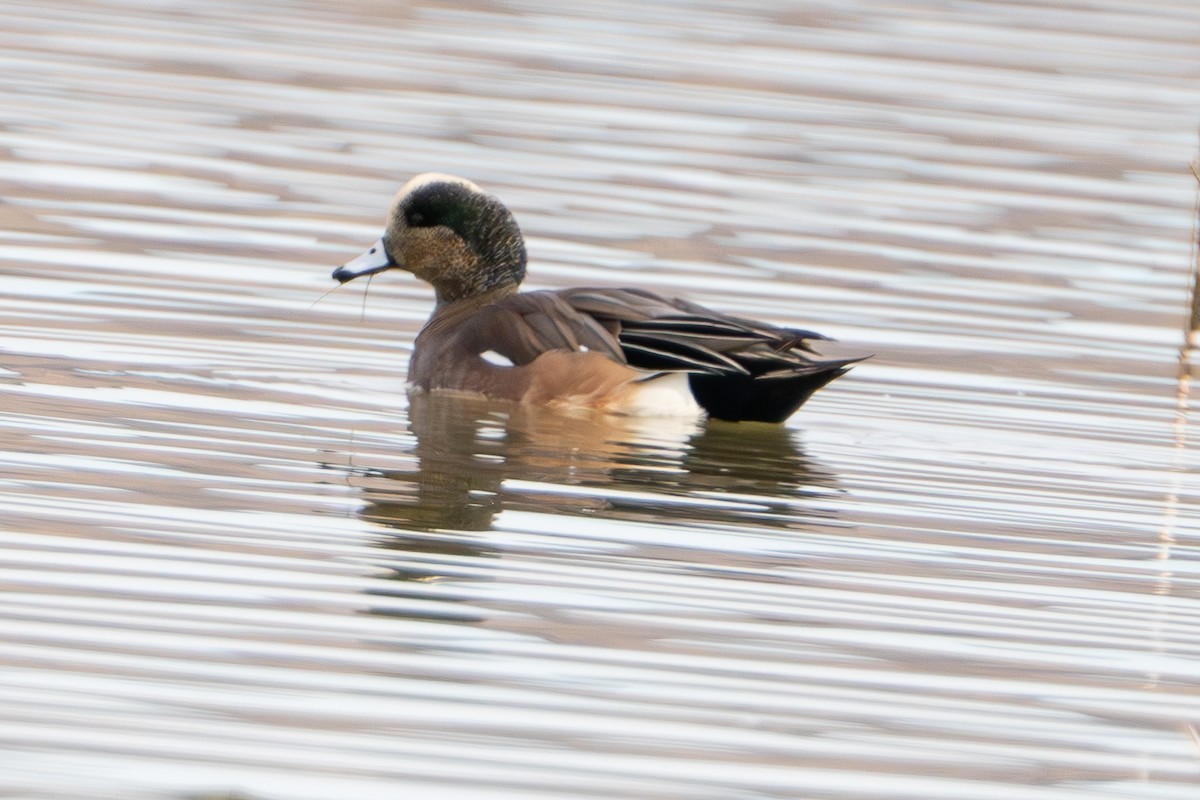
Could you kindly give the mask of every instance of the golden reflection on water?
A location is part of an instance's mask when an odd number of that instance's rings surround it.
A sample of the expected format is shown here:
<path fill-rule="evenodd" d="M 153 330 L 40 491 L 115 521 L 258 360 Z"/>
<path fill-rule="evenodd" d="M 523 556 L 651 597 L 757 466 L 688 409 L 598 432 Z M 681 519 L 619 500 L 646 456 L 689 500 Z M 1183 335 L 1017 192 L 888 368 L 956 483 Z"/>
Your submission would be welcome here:
<path fill-rule="evenodd" d="M 607 519 L 678 519 L 696 523 L 767 521 L 784 527 L 804 520 L 796 505 L 802 497 L 827 494 L 836 488 L 833 476 L 817 467 L 804 455 L 796 432 L 780 425 L 710 423 L 670 419 L 643 420 L 590 413 L 561 413 L 448 395 L 413 396 L 409 410 L 410 429 L 415 438 L 412 469 L 376 470 L 358 463 L 351 472 L 366 501 L 363 519 L 415 531 L 490 531 L 496 515 L 506 509 L 528 509 L 571 516 L 603 513 Z M 692 500 L 672 504 L 670 497 Z"/>

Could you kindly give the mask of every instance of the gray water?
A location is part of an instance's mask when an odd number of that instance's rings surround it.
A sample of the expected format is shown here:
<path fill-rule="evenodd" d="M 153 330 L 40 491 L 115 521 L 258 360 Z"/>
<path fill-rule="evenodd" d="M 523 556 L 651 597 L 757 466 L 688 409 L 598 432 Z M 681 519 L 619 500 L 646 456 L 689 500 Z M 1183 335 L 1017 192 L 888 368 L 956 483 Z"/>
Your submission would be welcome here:
<path fill-rule="evenodd" d="M 1188 302 L 1200 61 L 1200 7 L 1188 2 L 688 3 L 67 2 L 0 5 L 0 796 L 15 798 L 812 798 L 1044 800 L 1195 797 L 1200 777 L 1200 480 L 1183 331 Z M 874 358 L 817 395 L 785 428 L 595 419 L 446 399 L 410 403 L 403 390 L 407 357 L 432 295 L 409 276 L 390 273 L 330 294 L 329 270 L 376 239 L 390 195 L 412 174 L 432 169 L 468 176 L 509 203 L 530 239 L 531 286 L 638 285 L 777 323 L 815 328 Z"/>

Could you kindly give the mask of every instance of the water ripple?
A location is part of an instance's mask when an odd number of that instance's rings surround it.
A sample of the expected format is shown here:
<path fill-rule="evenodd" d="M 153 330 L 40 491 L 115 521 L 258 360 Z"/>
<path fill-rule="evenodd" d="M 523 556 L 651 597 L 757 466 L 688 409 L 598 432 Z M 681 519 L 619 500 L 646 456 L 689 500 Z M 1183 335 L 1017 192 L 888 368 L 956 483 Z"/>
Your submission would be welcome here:
<path fill-rule="evenodd" d="M 0 301 L 0 747 L 7 753 L 1 793 L 33 798 L 393 798 L 398 793 L 503 798 L 1192 798 L 1199 773 L 1200 473 L 1181 348 L 1191 252 L 1194 182 L 1197 10 L 1189 3 L 1058 5 L 910 3 L 901 11 L 863 3 L 612 3 L 556 7 L 516 0 L 493 6 L 211 2 L 194 9 L 123 1 L 9 6 L 0 36 L 1 162 Z M 329 294 L 329 270 L 377 236 L 389 196 L 409 175 L 429 168 L 468 175 L 510 203 L 528 236 L 532 285 L 633 284 L 836 336 L 845 352 L 876 356 L 815 397 L 786 429 L 603 420 L 404 395 L 405 364 L 432 298 L 416 281 L 391 274 Z"/>

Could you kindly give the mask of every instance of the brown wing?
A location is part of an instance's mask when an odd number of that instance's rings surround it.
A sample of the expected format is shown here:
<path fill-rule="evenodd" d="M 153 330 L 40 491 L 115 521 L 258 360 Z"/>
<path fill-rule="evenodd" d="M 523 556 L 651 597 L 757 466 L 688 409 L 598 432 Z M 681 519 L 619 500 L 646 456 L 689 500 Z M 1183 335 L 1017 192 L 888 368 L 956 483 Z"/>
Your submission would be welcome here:
<path fill-rule="evenodd" d="M 629 365 L 654 370 L 680 370 L 703 374 L 766 377 L 801 374 L 829 370 L 834 363 L 809 356 L 812 351 L 807 341 L 828 338 L 814 332 L 780 327 L 723 314 L 687 301 L 666 298 L 644 290 L 579 288 L 559 291 L 558 295 L 577 311 L 592 317 L 615 336 Z"/>
<path fill-rule="evenodd" d="M 846 371 L 846 366 L 861 359 L 825 360 L 813 353 L 808 341 L 828 338 L 810 331 L 779 327 L 724 314 L 681 300 L 665 298 L 643 290 L 574 289 L 559 292 L 575 309 L 590 315 L 614 334 L 631 366 L 657 370 L 684 370 L 690 372 L 689 382 L 693 395 L 713 419 L 746 420 L 781 423 L 794 413 L 814 392 Z"/>
<path fill-rule="evenodd" d="M 511 295 L 471 312 L 468 323 L 456 328 L 466 338 L 460 343 L 477 354 L 493 350 L 518 365 L 528 364 L 543 353 L 554 350 L 587 351 L 597 352 L 619 363 L 627 363 L 617 339 L 592 317 L 576 309 L 556 292 L 538 291 Z"/>
<path fill-rule="evenodd" d="M 684 301 L 667 299 L 641 289 L 581 289 L 513 294 L 480 307 L 451 305 L 438 311 L 418 336 L 409 379 L 420 388 L 454 388 L 481 392 L 492 397 L 518 399 L 526 397 L 533 384 L 530 375 L 502 369 L 480 369 L 477 356 L 493 351 L 522 366 L 551 351 L 600 354 L 615 363 L 647 371 L 688 371 L 692 393 L 712 418 L 782 422 L 815 391 L 844 372 L 847 365 L 859 359 L 824 360 L 812 354 L 807 341 L 827 338 L 808 331 L 773 326 L 722 314 Z M 629 381 L 623 372 L 615 379 Z"/>

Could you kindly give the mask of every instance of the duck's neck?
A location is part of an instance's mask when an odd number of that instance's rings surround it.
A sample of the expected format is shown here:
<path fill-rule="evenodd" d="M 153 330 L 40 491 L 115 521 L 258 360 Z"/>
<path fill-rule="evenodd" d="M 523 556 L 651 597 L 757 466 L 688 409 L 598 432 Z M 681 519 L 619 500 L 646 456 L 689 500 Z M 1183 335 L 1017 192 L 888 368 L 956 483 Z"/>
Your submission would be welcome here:
<path fill-rule="evenodd" d="M 433 314 L 437 315 L 452 307 L 457 311 L 468 311 L 483 307 L 517 292 L 520 284 L 516 282 L 507 282 L 481 292 L 477 292 L 464 296 L 446 296 L 439 289 L 436 293 L 436 306 Z"/>

